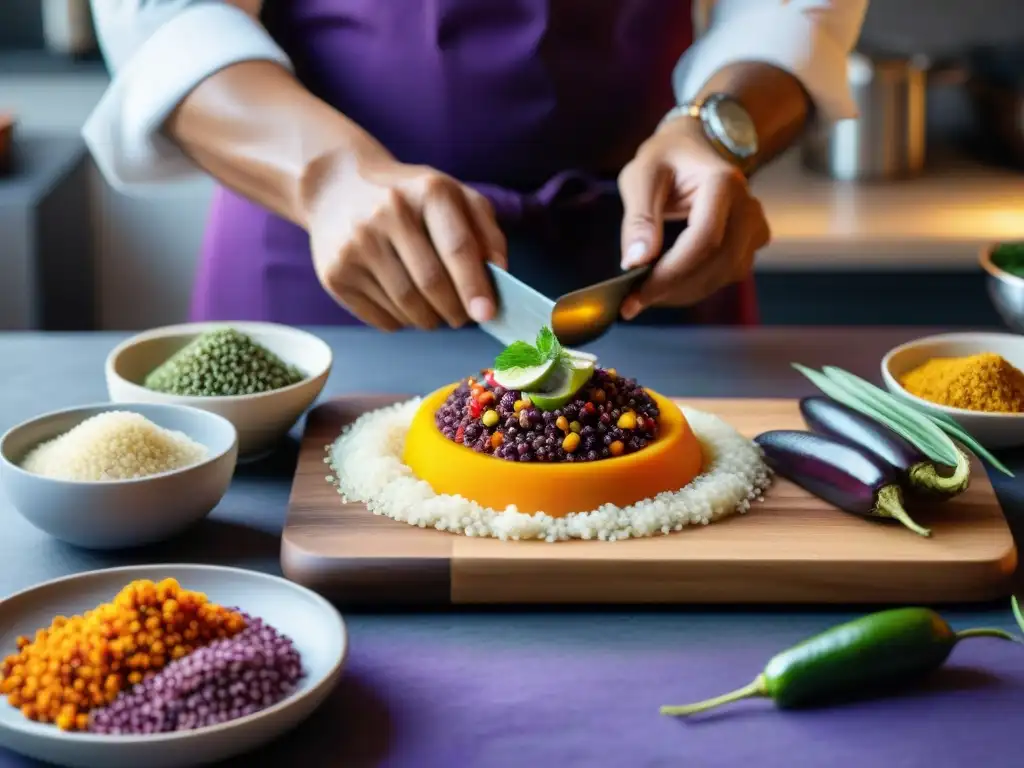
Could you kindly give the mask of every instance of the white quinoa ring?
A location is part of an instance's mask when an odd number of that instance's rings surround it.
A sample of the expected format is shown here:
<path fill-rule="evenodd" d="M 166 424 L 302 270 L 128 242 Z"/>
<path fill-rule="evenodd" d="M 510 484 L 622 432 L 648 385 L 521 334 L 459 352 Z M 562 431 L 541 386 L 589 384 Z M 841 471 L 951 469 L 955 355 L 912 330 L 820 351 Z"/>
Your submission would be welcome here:
<path fill-rule="evenodd" d="M 405 437 L 422 399 L 416 398 L 363 414 L 344 429 L 333 444 L 326 446 L 325 462 L 333 472 L 326 477 L 346 502 L 363 502 L 371 512 L 411 525 L 475 537 L 491 537 L 503 540 L 544 540 L 550 542 L 578 539 L 611 541 L 673 533 L 688 525 L 706 525 L 736 513 L 744 514 L 771 484 L 771 473 L 763 461 L 760 448 L 716 415 L 687 407 L 681 408 L 703 448 L 704 471 L 688 485 L 675 492 L 666 492 L 623 508 L 608 504 L 594 510 L 555 517 L 540 512 L 527 514 L 510 505 L 503 510 L 489 509 L 461 496 L 435 493 L 428 483 L 417 478 L 402 460 Z"/>

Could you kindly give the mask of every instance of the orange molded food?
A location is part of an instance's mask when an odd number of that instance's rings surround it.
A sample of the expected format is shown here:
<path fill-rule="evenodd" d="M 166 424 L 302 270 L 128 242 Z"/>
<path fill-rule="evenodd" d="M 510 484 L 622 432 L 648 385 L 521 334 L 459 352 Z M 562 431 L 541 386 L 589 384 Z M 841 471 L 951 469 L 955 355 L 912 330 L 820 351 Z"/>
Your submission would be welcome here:
<path fill-rule="evenodd" d="M 417 477 L 429 483 L 436 493 L 462 496 L 492 509 L 501 510 L 510 505 L 525 513 L 544 512 L 556 518 L 573 512 L 590 511 L 608 503 L 623 507 L 666 491 L 676 491 L 687 485 L 701 472 L 703 460 L 700 444 L 682 412 L 675 403 L 651 390 L 645 390 L 658 405 L 660 431 L 657 439 L 636 453 L 589 462 L 569 463 L 521 463 L 495 458 L 449 440 L 438 430 L 434 420 L 435 413 L 455 388 L 457 384 L 444 387 L 425 397 L 414 418 L 407 434 L 403 459 Z"/>

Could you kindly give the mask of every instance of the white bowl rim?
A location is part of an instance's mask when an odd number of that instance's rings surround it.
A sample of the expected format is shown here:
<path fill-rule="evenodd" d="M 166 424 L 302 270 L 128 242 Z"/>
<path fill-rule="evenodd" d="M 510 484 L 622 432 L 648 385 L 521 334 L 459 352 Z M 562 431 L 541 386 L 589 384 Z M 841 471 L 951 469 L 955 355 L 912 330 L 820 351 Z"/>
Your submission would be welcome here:
<path fill-rule="evenodd" d="M 262 580 L 282 582 L 310 598 L 336 620 L 342 644 L 342 653 L 323 679 L 335 676 L 346 662 L 350 646 L 346 624 L 339 611 L 321 595 L 292 581 L 268 573 L 230 566 L 190 563 L 168 563 L 160 564 L 123 566 L 86 571 L 41 582 L 4 597 L 3 602 L 36 590 L 102 574 L 128 574 L 145 570 L 162 569 L 178 569 L 214 572 L 231 572 Z M 294 692 L 270 707 L 227 722 L 190 730 L 155 734 L 135 734 L 119 735 L 61 731 L 53 725 L 53 734 L 48 730 L 42 738 L 54 738 L 67 742 L 87 744 L 139 744 L 172 743 L 209 734 L 228 731 L 277 712 L 313 694 L 316 685 L 300 692 Z M 38 737 L 41 733 L 35 728 L 41 724 L 26 720 L 16 720 L 4 726 L 23 734 Z"/>
<path fill-rule="evenodd" d="M 906 342 L 893 348 L 882 358 L 881 365 L 883 376 L 886 380 L 891 380 L 899 390 L 901 394 L 915 402 L 953 417 L 957 416 L 991 420 L 1024 420 L 1024 413 L 977 411 L 952 407 L 929 401 L 912 394 L 904 388 L 890 370 L 890 364 L 893 357 L 903 351 L 921 346 L 926 343 L 962 341 L 976 341 L 983 342 L 985 338 L 1018 339 L 1024 349 L 1024 336 L 1008 332 L 990 331 L 964 331 L 935 334 Z"/>
<path fill-rule="evenodd" d="M 69 407 L 37 415 L 11 427 L 0 436 L 0 463 L 18 474 L 47 482 L 82 487 L 122 487 L 149 482 L 202 469 L 218 461 L 238 447 L 238 430 L 232 422 L 219 414 L 189 405 L 176 403 L 118 402 L 107 401 Z M 159 473 L 136 478 L 91 481 L 49 477 L 30 472 L 9 459 L 4 448 L 7 441 L 14 433 L 46 419 L 79 412 L 98 409 L 103 412 L 130 411 L 134 408 L 150 408 L 185 411 L 213 421 L 219 421 L 222 427 L 226 426 L 232 435 L 232 441 L 225 449 L 212 455 L 197 463 Z"/>
<path fill-rule="evenodd" d="M 295 391 L 327 375 L 333 367 L 333 351 L 328 343 L 315 334 L 290 325 L 255 321 L 208 321 L 162 326 L 135 334 L 117 344 L 108 354 L 105 363 L 106 372 L 127 386 L 139 391 L 174 399 L 184 404 L 195 404 L 207 402 L 247 402 L 271 397 L 287 392 Z M 229 328 L 245 332 L 246 328 L 293 335 L 306 338 L 319 345 L 326 354 L 326 363 L 321 370 L 309 373 L 300 381 L 280 388 L 263 392 L 238 395 L 213 395 L 209 396 L 177 395 L 170 393 L 156 392 L 123 377 L 115 369 L 115 360 L 128 349 L 141 343 L 164 338 L 188 335 Z"/>
<path fill-rule="evenodd" d="M 979 259 L 979 263 L 983 270 L 995 279 L 1020 287 L 1024 285 L 1024 276 L 1009 272 L 999 265 L 995 260 L 995 253 L 996 249 L 1003 245 L 1016 244 L 1023 241 L 1010 240 L 992 243 L 983 248 Z"/>

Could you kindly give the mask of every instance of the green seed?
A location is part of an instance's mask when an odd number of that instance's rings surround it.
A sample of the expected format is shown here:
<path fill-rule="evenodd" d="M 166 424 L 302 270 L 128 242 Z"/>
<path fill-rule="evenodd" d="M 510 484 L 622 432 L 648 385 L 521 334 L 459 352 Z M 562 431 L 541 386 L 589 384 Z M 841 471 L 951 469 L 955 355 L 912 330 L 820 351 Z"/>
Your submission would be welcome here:
<path fill-rule="evenodd" d="M 295 367 L 287 364 L 270 351 L 248 336 L 233 329 L 227 328 L 200 335 L 149 374 L 144 383 L 147 388 L 169 394 L 188 396 L 228 396 L 266 392 L 294 384 L 304 379 L 305 375 Z"/>
<path fill-rule="evenodd" d="M 494 426 L 498 423 L 499 419 L 498 413 L 493 409 L 487 409 L 482 415 L 481 419 L 484 426 L 490 427 Z"/>

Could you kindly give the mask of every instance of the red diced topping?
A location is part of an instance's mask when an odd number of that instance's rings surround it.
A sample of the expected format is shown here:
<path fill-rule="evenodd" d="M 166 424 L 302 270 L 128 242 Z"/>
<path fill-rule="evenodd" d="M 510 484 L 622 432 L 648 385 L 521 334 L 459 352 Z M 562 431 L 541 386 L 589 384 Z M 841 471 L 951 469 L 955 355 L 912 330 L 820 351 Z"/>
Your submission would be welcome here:
<path fill-rule="evenodd" d="M 460 425 L 456 432 L 455 441 L 458 443 L 464 443 L 464 427 Z"/>
<path fill-rule="evenodd" d="M 480 400 L 474 399 L 470 401 L 470 411 L 471 417 L 475 419 L 480 418 L 484 405 Z"/>
<path fill-rule="evenodd" d="M 494 387 L 498 386 L 495 380 L 493 375 L 493 371 L 488 370 L 485 374 L 485 380 L 489 386 Z"/>

